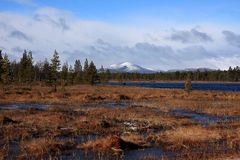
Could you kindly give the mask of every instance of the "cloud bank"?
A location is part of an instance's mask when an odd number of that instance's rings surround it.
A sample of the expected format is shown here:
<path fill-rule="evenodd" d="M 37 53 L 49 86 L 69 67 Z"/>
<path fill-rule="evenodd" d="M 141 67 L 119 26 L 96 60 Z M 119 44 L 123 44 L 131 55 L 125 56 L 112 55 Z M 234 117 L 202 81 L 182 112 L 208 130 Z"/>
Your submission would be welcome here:
<path fill-rule="evenodd" d="M 70 12 L 48 7 L 36 9 L 31 15 L 24 15 L 11 12 L 0 12 L 0 47 L 9 54 L 12 59 L 16 59 L 20 57 L 24 49 L 32 50 L 35 61 L 51 57 L 54 50 L 57 49 L 60 54 L 62 62 L 68 61 L 70 64 L 77 58 L 83 60 L 87 58 L 96 62 L 97 66 L 103 65 L 107 67 L 112 64 L 127 61 L 138 64 L 144 67 L 155 69 L 164 70 L 179 68 L 208 67 L 218 69 L 226 69 L 230 66 L 240 65 L 240 35 L 238 30 L 233 31 L 223 26 L 215 28 L 207 24 L 194 24 L 179 28 L 170 26 L 165 28 L 158 29 L 146 28 L 139 26 L 118 25 L 99 21 L 81 19 L 75 16 Z M 17 0 L 20 2 L 33 2 L 29 0 Z"/>
<path fill-rule="evenodd" d="M 191 29 L 190 31 L 174 31 L 174 32 L 169 38 L 174 41 L 178 41 L 184 43 L 190 43 L 207 42 L 212 42 L 213 40 L 207 33 L 201 32 L 195 29 Z"/>

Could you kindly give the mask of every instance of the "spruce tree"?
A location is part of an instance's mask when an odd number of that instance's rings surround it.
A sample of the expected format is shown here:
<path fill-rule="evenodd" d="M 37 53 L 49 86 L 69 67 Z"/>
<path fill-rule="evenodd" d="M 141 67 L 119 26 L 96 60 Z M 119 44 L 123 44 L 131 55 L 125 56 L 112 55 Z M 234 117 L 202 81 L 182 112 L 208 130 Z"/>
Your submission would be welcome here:
<path fill-rule="evenodd" d="M 68 79 L 69 70 L 68 63 L 67 62 L 63 64 L 61 74 L 61 78 L 64 83 L 66 83 Z"/>
<path fill-rule="evenodd" d="M 10 83 L 10 62 L 6 53 L 3 58 L 1 54 L 0 56 L 1 70 L 0 78 L 0 82 L 3 87 L 4 92 L 6 90 L 6 86 Z"/>
<path fill-rule="evenodd" d="M 88 83 L 89 82 L 88 71 L 89 67 L 88 60 L 87 58 L 84 63 L 84 67 L 83 71 L 84 75 L 84 79 L 85 83 Z"/>
<path fill-rule="evenodd" d="M 3 63 L 2 68 L 3 72 L 2 73 L 1 78 L 4 84 L 8 84 L 10 80 L 10 62 L 6 53 L 3 59 Z"/>
<path fill-rule="evenodd" d="M 74 66 L 74 83 L 77 84 L 81 83 L 82 81 L 82 68 L 80 60 L 76 60 Z"/>
<path fill-rule="evenodd" d="M 26 82 L 27 80 L 27 74 L 26 69 L 28 65 L 27 62 L 27 52 L 25 49 L 24 52 L 20 61 L 20 67 L 19 74 L 20 82 Z"/>
<path fill-rule="evenodd" d="M 33 62 L 34 64 L 33 60 L 32 53 L 33 52 L 29 51 L 27 57 L 27 59 L 28 63 L 27 61 L 28 64 L 26 73 L 27 71 L 28 75 L 27 78 L 28 76 L 28 81 L 31 82 L 34 80 L 34 67 Z"/>
<path fill-rule="evenodd" d="M 69 70 L 68 79 L 68 83 L 73 84 L 74 82 L 74 70 L 72 66 L 73 65 L 70 65 Z"/>
<path fill-rule="evenodd" d="M 47 59 L 45 59 L 45 61 L 43 63 L 43 72 L 42 70 L 43 74 L 43 79 L 46 83 L 50 83 L 51 81 L 51 67 Z"/>
<path fill-rule="evenodd" d="M 54 86 L 54 90 L 56 93 L 57 89 L 57 86 L 58 72 L 60 69 L 60 61 L 58 52 L 55 50 L 53 56 L 53 58 L 51 60 L 51 82 Z"/>
<path fill-rule="evenodd" d="M 30 50 L 28 54 L 26 50 L 25 49 L 22 57 L 20 61 L 20 68 L 19 72 L 20 82 L 26 83 L 27 82 L 32 82 L 34 77 L 34 69 L 33 62 L 32 53 Z"/>
<path fill-rule="evenodd" d="M 15 82 L 19 82 L 20 81 L 19 78 L 19 73 L 20 63 L 18 63 L 15 61 L 13 61 L 10 65 L 10 77 L 11 81 Z"/>
<path fill-rule="evenodd" d="M 97 71 L 96 67 L 93 62 L 94 61 L 91 61 L 89 67 L 87 71 L 88 81 L 88 83 L 92 84 L 91 85 L 95 84 L 95 83 L 98 79 Z"/>

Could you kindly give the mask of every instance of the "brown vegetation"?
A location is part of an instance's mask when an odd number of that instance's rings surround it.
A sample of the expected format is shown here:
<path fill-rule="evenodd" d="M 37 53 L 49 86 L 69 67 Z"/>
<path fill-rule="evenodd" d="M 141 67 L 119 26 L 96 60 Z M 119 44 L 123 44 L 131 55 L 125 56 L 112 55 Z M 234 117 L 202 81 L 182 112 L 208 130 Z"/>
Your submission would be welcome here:
<path fill-rule="evenodd" d="M 102 153 L 121 154 L 129 150 L 147 147 L 158 147 L 168 151 L 179 152 L 178 159 L 204 159 L 234 157 L 239 157 L 240 143 L 240 120 L 225 121 L 209 123 L 206 127 L 201 123 L 193 120 L 189 117 L 180 116 L 176 116 L 170 113 L 174 109 L 179 108 L 191 111 L 195 113 L 204 113 L 221 116 L 226 115 L 240 115 L 240 93 L 200 91 L 193 91 L 188 97 L 183 90 L 159 89 L 142 88 L 138 87 L 114 86 L 96 85 L 98 86 L 78 85 L 80 86 L 65 87 L 64 96 L 60 93 L 50 92 L 50 88 L 39 86 L 33 86 L 32 89 L 25 89 L 17 87 L 11 87 L 7 95 L 0 94 L 5 98 L 0 98 L 0 103 L 40 103 L 55 104 L 46 110 L 29 109 L 23 110 L 0 110 L 0 159 L 6 158 L 10 152 L 10 144 L 15 143 L 19 146 L 19 152 L 16 156 L 20 158 L 41 158 L 58 157 L 73 149 L 78 151 L 82 150 L 95 153 L 98 152 Z M 125 107 L 107 107 L 99 102 L 116 102 L 121 101 L 128 102 Z M 160 159 L 152 155 L 146 155 L 141 159 Z M 162 159 L 168 159 L 167 155 L 162 157 Z"/>

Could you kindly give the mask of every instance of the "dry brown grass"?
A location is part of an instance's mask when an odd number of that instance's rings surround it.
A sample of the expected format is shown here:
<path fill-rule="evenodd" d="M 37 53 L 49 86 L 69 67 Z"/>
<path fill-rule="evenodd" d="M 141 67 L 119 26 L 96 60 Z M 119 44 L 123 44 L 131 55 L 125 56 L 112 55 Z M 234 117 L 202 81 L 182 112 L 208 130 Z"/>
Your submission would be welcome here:
<path fill-rule="evenodd" d="M 129 149 L 127 150 L 142 148 L 144 143 L 144 141 L 142 137 L 138 135 L 125 135 L 124 137 L 116 136 L 110 136 L 108 137 L 95 140 L 89 141 L 83 144 L 81 144 L 77 147 L 85 150 L 89 150 L 97 152 L 105 152 L 119 153 L 123 153 L 124 150 Z"/>
<path fill-rule="evenodd" d="M 6 158 L 8 154 L 8 148 L 7 144 L 3 145 L 0 145 L 0 160 L 2 160 L 6 159 Z"/>
<path fill-rule="evenodd" d="M 43 86 L 33 86 L 31 90 L 22 90 L 21 88 L 14 86 L 10 86 L 9 94 L 3 95 L 0 90 L 0 93 L 3 97 L 0 99 L 0 103 L 11 103 L 15 102 L 34 103 L 34 102 L 39 103 L 76 103 L 92 101 L 112 101 L 127 100 L 142 101 L 146 100 L 150 101 L 155 100 L 181 99 L 190 100 L 202 100 L 200 99 L 209 100 L 235 100 L 240 101 L 240 93 L 236 92 L 228 92 L 202 91 L 193 91 L 190 96 L 186 96 L 184 90 L 174 89 L 147 88 L 138 87 L 120 86 L 96 85 L 97 86 L 81 85 L 74 86 L 66 86 L 66 93 L 63 97 L 61 92 L 51 92 L 52 88 Z"/>
<path fill-rule="evenodd" d="M 185 100 L 187 99 L 176 99 L 166 100 L 164 103 L 164 104 L 159 103 L 158 107 L 167 111 L 168 111 L 175 108 L 180 108 L 187 109 L 201 113 L 205 113 L 213 115 L 217 115 L 221 116 L 226 115 L 240 115 L 240 111 L 239 109 L 240 105 L 240 101 L 238 100 L 208 100 L 201 98 L 202 99 L 193 100 L 195 99 L 191 99 Z"/>
<path fill-rule="evenodd" d="M 28 158 L 33 157 L 38 158 L 42 158 L 45 156 L 49 156 L 49 155 L 53 156 L 60 155 L 61 151 L 61 145 L 63 145 L 63 142 L 57 141 L 53 139 L 49 138 L 38 138 L 40 139 L 36 139 L 28 141 L 22 141 L 20 144 L 21 156 L 19 157 L 24 157 Z"/>
<path fill-rule="evenodd" d="M 166 131 L 154 137 L 151 137 L 150 135 L 149 139 L 154 139 L 154 138 L 167 149 L 174 149 L 172 150 L 179 149 L 190 149 L 190 147 L 200 147 L 203 145 L 205 145 L 205 143 L 214 142 L 221 140 L 222 138 L 221 134 L 216 130 L 209 130 L 209 129 L 198 126 L 192 126 L 188 127 L 180 127 L 173 130 Z"/>
<path fill-rule="evenodd" d="M 190 153 L 192 148 L 204 149 L 211 143 L 222 141 L 226 142 L 228 148 L 233 152 L 229 155 L 237 153 L 236 149 L 240 143 L 240 121 L 234 121 L 218 123 L 212 123 L 207 127 L 195 126 L 199 124 L 186 117 L 177 117 L 168 113 L 173 109 L 180 108 L 190 110 L 199 113 L 206 113 L 214 115 L 240 115 L 240 93 L 200 91 L 193 91 L 190 96 L 186 95 L 183 90 L 169 89 L 157 89 L 134 87 L 96 85 L 98 86 L 79 85 L 66 87 L 66 94 L 50 92 L 51 88 L 42 86 L 34 86 L 31 90 L 12 87 L 7 95 L 1 94 L 0 103 L 16 103 L 20 102 L 27 103 L 52 103 L 69 104 L 56 107 L 52 107 L 45 111 L 33 110 L 0 110 L 0 141 L 4 140 L 7 144 L 13 141 L 20 143 L 21 149 L 21 156 L 24 158 L 41 158 L 45 156 L 54 156 L 63 151 L 62 148 L 65 142 L 55 140 L 60 137 L 70 138 L 73 136 L 91 134 L 106 138 L 101 138 L 94 141 L 89 141 L 83 144 L 77 146 L 87 151 L 121 153 L 126 149 L 132 149 L 132 144 L 135 148 L 148 146 L 143 136 L 148 136 L 149 141 L 158 142 L 163 148 L 173 150 L 184 150 L 189 152 L 182 156 L 182 159 L 210 158 L 213 154 L 202 158 L 199 154 Z M 89 108 L 80 105 L 86 102 L 94 103 L 103 101 L 129 101 L 134 102 L 130 107 L 124 108 L 112 108 L 101 106 Z M 14 123 L 3 123 L 4 116 L 14 121 Z M 5 150 L 0 150 L 0 157 L 6 153 Z M 217 152 L 221 156 L 224 152 Z M 145 157 L 150 159 L 155 157 Z M 114 136 L 112 135 L 123 135 L 121 136 Z M 54 137 L 50 139 L 46 137 Z"/>

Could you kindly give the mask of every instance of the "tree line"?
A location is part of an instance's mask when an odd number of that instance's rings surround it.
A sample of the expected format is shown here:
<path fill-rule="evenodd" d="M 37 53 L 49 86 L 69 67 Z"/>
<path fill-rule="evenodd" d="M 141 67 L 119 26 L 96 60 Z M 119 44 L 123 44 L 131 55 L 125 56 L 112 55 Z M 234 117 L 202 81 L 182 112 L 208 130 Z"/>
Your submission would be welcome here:
<path fill-rule="evenodd" d="M 119 82 L 138 80 L 150 80 L 154 81 L 161 80 L 170 80 L 183 81 L 187 79 L 191 79 L 193 81 L 231 81 L 238 82 L 240 79 L 240 67 L 237 66 L 233 68 L 231 67 L 227 70 L 218 70 L 206 71 L 202 72 L 199 70 L 192 72 L 182 72 L 178 71 L 174 72 L 163 72 L 147 74 L 133 73 L 111 73 L 110 70 L 103 68 L 103 65 L 98 71 L 93 61 L 89 62 L 87 58 L 82 66 L 80 59 L 76 59 L 73 66 L 68 64 L 68 62 L 61 64 L 59 53 L 55 50 L 49 62 L 48 58 L 43 61 L 34 62 L 31 51 L 24 51 L 20 60 L 18 61 L 10 61 L 7 54 L 3 54 L 0 49 L 0 85 L 4 87 L 10 84 L 16 83 L 21 84 L 32 84 L 35 82 L 43 82 L 48 85 L 53 86 L 55 92 L 58 84 L 64 85 L 83 84 L 89 84 L 93 85 L 97 82 L 106 82 L 110 80 L 121 81 Z"/>
<path fill-rule="evenodd" d="M 86 58 L 83 68 L 79 59 L 75 60 L 74 66 L 70 65 L 66 62 L 61 65 L 60 56 L 59 58 L 59 53 L 55 50 L 51 59 L 50 60 L 46 59 L 42 62 L 41 61 L 34 63 L 31 51 L 24 50 L 21 58 L 19 62 L 15 61 L 10 62 L 7 54 L 3 54 L 0 49 L 0 83 L 3 87 L 13 83 L 24 84 L 32 84 L 35 82 L 43 82 L 49 85 L 53 86 L 55 91 L 57 90 L 57 84 L 66 85 L 80 84 L 87 83 L 92 85 L 99 79 L 96 67 L 93 61 L 89 62 Z"/>
<path fill-rule="evenodd" d="M 220 70 L 202 71 L 198 70 L 194 71 L 185 71 L 167 72 L 163 72 L 147 74 L 135 73 L 109 73 L 108 77 L 112 80 L 117 80 L 122 82 L 127 81 L 132 81 L 137 80 L 142 81 L 146 80 L 147 81 L 184 81 L 188 79 L 191 79 L 191 81 L 223 81 L 228 82 L 226 81 L 235 82 L 239 82 L 240 80 L 240 67 L 237 66 L 233 68 L 231 67 L 230 66 L 228 70 Z"/>

